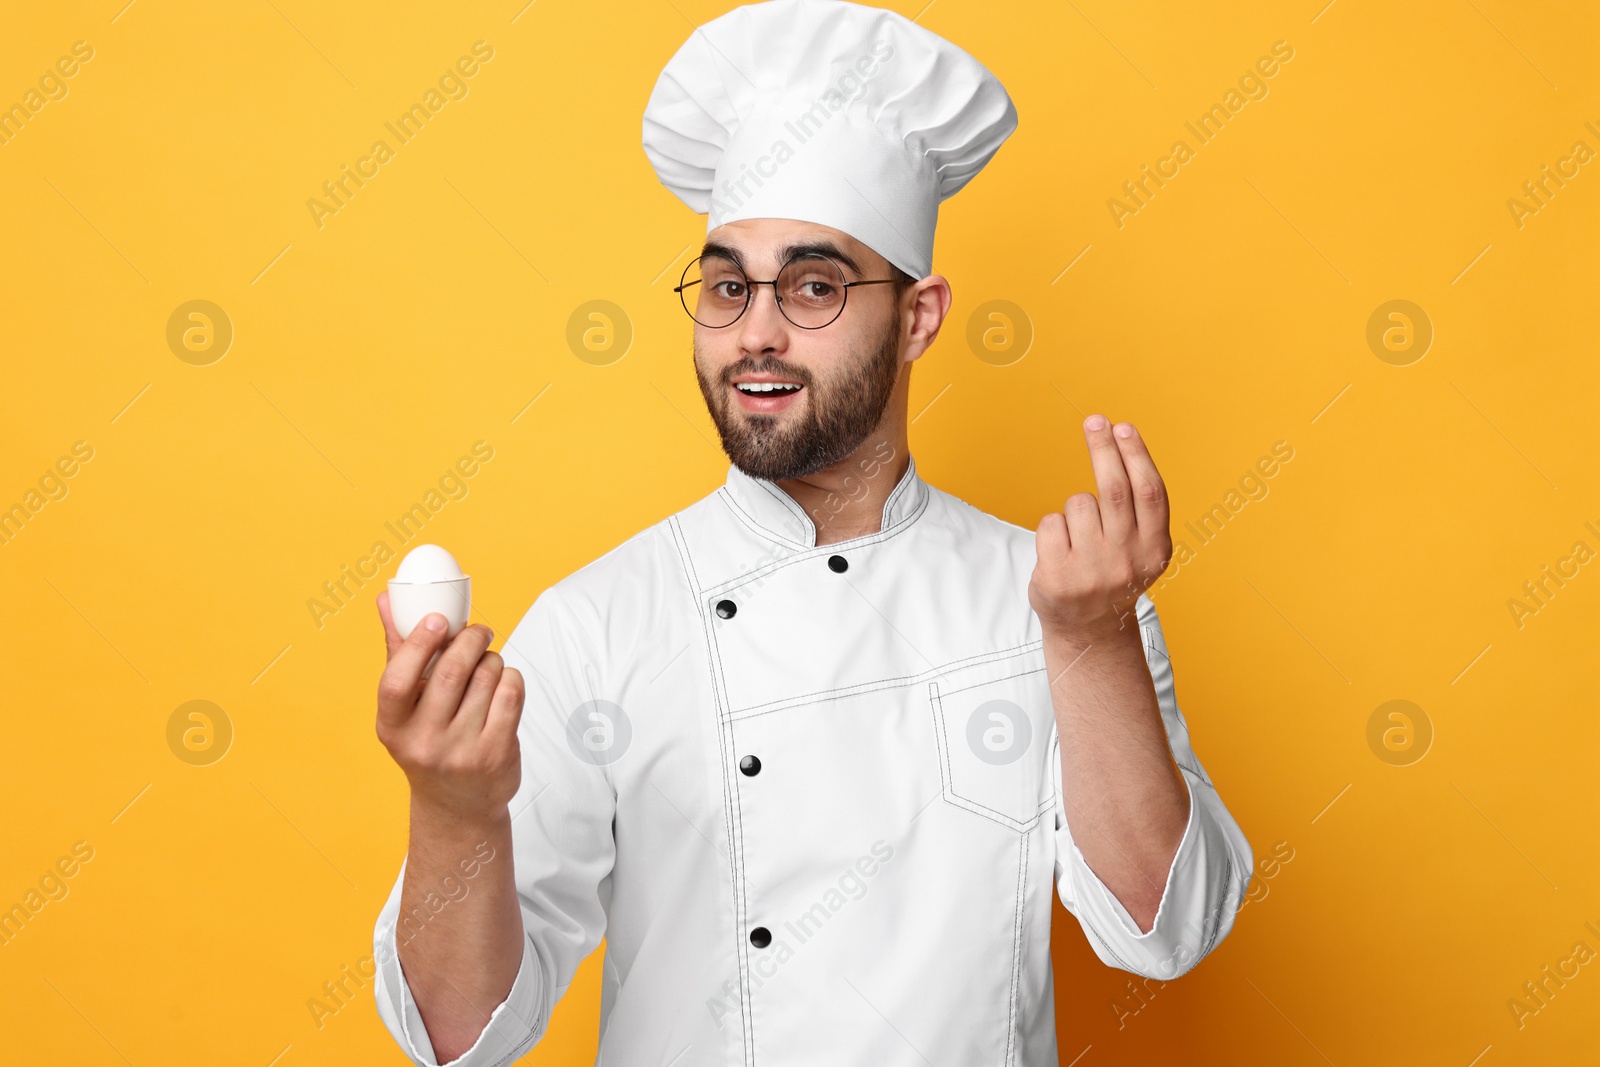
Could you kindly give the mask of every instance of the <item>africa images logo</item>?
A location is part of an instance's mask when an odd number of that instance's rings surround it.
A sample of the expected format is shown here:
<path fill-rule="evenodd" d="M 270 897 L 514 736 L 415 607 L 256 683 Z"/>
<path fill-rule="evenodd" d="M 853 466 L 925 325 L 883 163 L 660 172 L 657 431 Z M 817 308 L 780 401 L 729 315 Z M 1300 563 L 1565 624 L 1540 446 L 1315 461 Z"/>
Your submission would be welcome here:
<path fill-rule="evenodd" d="M 471 55 L 462 55 L 437 80 L 437 88 L 429 87 L 419 102 L 415 102 L 392 122 L 385 122 L 384 127 L 394 138 L 398 147 L 409 144 L 448 103 L 465 99 L 470 92 L 469 80 L 479 73 L 481 66 L 494 59 L 495 49 L 484 40 L 472 44 Z M 323 229 L 326 217 L 338 214 L 369 181 L 376 178 L 384 165 L 396 157 L 398 149 L 383 138 L 373 143 L 368 154 L 357 158 L 354 168 L 343 163 L 339 176 L 322 183 L 323 200 L 314 196 L 307 199 L 307 207 L 317 228 Z"/>

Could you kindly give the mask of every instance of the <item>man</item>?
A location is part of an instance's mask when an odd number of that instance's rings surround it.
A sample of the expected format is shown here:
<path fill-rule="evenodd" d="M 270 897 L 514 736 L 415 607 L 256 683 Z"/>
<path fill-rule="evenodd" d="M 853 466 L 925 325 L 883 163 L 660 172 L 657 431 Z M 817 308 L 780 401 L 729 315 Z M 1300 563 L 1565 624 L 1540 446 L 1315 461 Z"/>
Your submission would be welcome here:
<path fill-rule="evenodd" d="M 1093 416 L 1083 425 L 1100 495 L 1077 493 L 1032 532 L 985 514 L 921 480 L 907 443 L 910 364 L 932 345 L 952 304 L 949 284 L 931 268 L 936 207 L 980 171 L 1017 123 L 1006 91 L 974 58 L 894 13 L 831 0 L 778 0 L 738 9 L 700 28 L 664 69 L 645 112 L 645 149 L 663 182 L 708 219 L 707 243 L 678 286 L 693 323 L 695 373 L 732 465 L 721 488 L 543 591 L 496 655 L 483 625 L 450 639 L 423 625 L 402 642 L 379 595 L 390 655 L 380 686 L 378 733 L 412 784 L 410 852 L 376 926 L 379 1014 L 413 1063 L 500 1067 L 538 1043 L 581 961 L 605 938 L 600 1061 L 615 1064 L 1055 1064 L 1050 948 L 1051 893 L 1058 894 L 1107 965 L 1166 980 L 1188 971 L 1231 930 L 1254 855 L 1192 751 L 1149 587 L 1171 555 L 1165 489 L 1137 430 Z"/>

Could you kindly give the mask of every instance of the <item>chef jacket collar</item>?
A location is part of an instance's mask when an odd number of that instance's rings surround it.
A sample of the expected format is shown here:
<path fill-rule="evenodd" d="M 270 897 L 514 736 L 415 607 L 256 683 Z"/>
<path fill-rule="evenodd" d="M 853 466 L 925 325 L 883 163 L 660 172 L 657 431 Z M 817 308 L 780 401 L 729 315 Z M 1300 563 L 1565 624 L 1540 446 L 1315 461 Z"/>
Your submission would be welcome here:
<path fill-rule="evenodd" d="M 730 465 L 725 486 L 720 490 L 738 513 L 765 534 L 796 547 L 811 548 L 816 546 L 816 525 L 796 500 L 774 482 L 747 474 L 735 465 Z M 928 485 L 918 476 L 915 457 L 909 457 L 907 469 L 885 501 L 880 534 L 889 534 L 893 528 L 909 523 L 921 513 L 928 500 Z"/>

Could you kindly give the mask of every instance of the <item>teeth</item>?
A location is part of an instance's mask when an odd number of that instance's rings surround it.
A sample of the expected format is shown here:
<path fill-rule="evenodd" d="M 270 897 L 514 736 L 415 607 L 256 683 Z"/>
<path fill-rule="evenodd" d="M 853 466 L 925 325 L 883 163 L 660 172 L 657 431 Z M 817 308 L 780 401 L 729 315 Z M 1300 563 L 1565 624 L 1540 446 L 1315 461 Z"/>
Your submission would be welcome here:
<path fill-rule="evenodd" d="M 781 383 L 764 382 L 764 383 L 750 382 L 752 383 L 737 383 L 736 388 L 743 392 L 752 393 L 778 392 L 783 393 L 797 391 L 801 386 Z"/>

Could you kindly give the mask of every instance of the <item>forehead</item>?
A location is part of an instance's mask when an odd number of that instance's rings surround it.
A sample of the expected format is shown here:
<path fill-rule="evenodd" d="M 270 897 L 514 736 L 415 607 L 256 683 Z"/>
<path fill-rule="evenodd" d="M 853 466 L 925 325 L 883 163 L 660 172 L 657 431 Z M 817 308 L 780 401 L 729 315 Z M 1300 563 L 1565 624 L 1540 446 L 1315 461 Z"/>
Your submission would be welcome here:
<path fill-rule="evenodd" d="M 858 272 L 880 270 L 888 261 L 866 245 L 840 230 L 820 224 L 788 219 L 762 218 L 735 221 L 719 226 L 707 234 L 706 249 L 727 249 L 745 270 L 775 270 L 797 250 L 818 250 L 834 254 L 845 266 Z"/>

